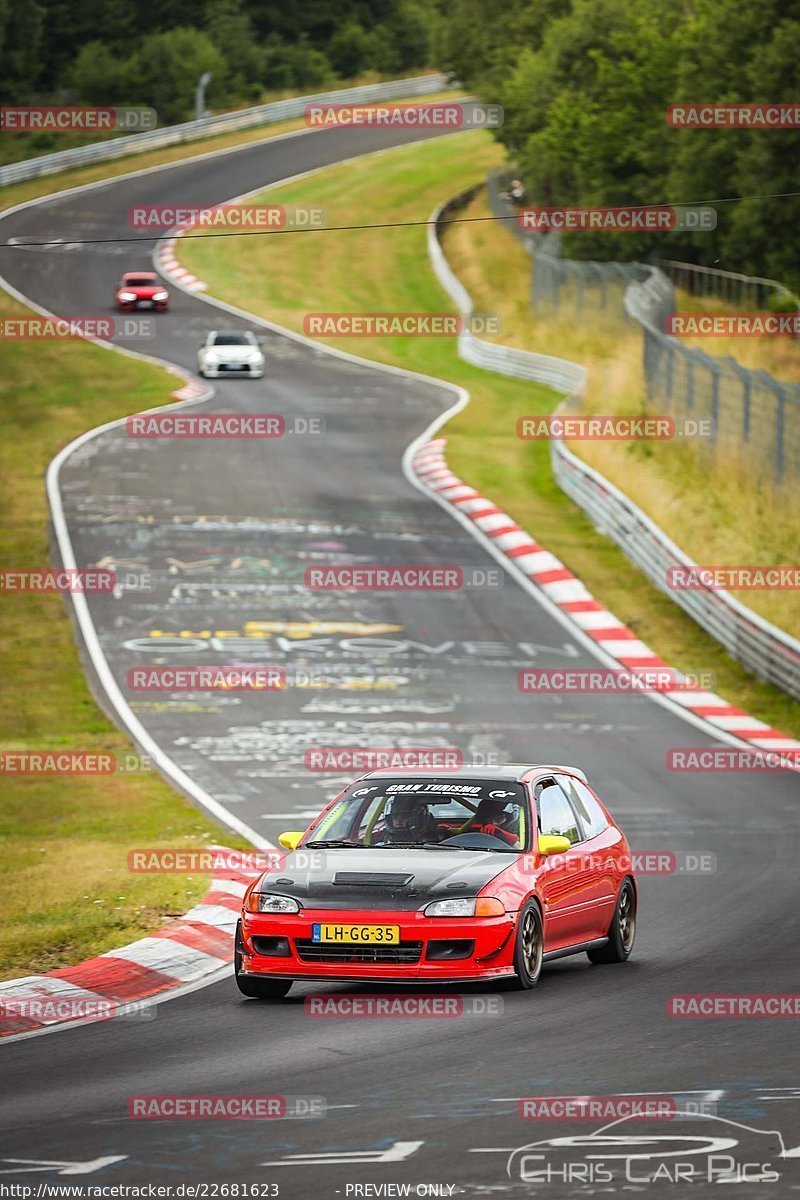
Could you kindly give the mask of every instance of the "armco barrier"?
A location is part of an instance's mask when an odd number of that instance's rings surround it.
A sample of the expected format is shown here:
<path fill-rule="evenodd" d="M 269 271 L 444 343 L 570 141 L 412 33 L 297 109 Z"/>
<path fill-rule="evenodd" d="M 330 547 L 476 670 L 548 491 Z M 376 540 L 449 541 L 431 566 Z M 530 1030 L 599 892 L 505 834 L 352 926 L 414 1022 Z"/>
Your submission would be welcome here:
<path fill-rule="evenodd" d="M 277 122 L 302 116 L 307 105 L 319 103 L 340 103 L 385 101 L 422 95 L 454 86 L 443 73 L 391 81 L 287 99 L 211 117 L 49 154 L 0 167 L 0 186 L 48 175 L 79 166 L 115 159 L 149 150 L 191 141 L 223 133 Z"/>
<path fill-rule="evenodd" d="M 529 352 L 486 342 L 464 328 L 458 339 L 459 356 L 473 365 L 507 375 L 542 383 L 559 391 L 570 393 L 583 391 L 586 379 L 586 370 L 579 365 L 564 359 Z M 428 229 L 428 251 L 436 276 L 462 314 L 466 316 L 472 313 L 472 302 L 468 293 L 450 268 L 441 247 L 439 236 L 441 225 L 470 201 L 484 185 L 477 185 L 439 207 L 431 217 Z"/>
<path fill-rule="evenodd" d="M 670 590 L 666 583 L 669 568 L 697 566 L 640 508 L 598 472 L 586 464 L 557 439 L 550 442 L 552 469 L 561 488 L 589 515 L 600 531 L 614 541 L 640 570 L 756 676 L 772 683 L 800 701 L 800 642 L 754 613 L 724 590 Z M 486 342 L 464 331 L 458 339 L 459 355 L 471 364 L 513 377 L 538 381 L 568 395 L 560 408 L 576 407 L 586 381 L 586 369 L 570 361 Z M 465 318 L 473 312 L 472 300 L 446 261 L 440 241 L 441 226 L 475 195 L 481 184 L 444 204 L 431 215 L 428 233 L 429 256 L 436 277 Z"/>

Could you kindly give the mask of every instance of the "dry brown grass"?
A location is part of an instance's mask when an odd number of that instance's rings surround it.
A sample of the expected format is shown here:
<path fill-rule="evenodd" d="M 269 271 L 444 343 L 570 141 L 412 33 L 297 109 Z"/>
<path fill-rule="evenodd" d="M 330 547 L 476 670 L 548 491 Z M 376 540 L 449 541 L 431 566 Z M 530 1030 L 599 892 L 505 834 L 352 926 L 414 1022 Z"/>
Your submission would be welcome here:
<path fill-rule="evenodd" d="M 702 450 L 677 442 L 572 442 L 570 448 L 619 487 L 652 518 L 696 561 L 708 564 L 796 564 L 800 545 L 800 494 L 787 488 L 781 493 L 750 475 L 738 459 L 710 460 Z M 531 312 L 529 300 L 530 259 L 519 244 L 498 221 L 482 220 L 453 225 L 447 232 L 447 258 L 472 295 L 477 311 L 497 312 L 502 318 L 501 342 L 573 360 L 587 366 L 590 376 L 583 410 L 592 413 L 638 413 L 643 411 L 642 338 L 637 326 L 613 319 L 603 322 L 581 314 L 566 313 L 559 318 Z M 797 636 L 800 632 L 800 607 L 792 591 L 749 591 L 737 593 L 739 599 L 769 620 Z M 478 195 L 463 216 L 486 218 L 490 213 L 484 192 Z"/>

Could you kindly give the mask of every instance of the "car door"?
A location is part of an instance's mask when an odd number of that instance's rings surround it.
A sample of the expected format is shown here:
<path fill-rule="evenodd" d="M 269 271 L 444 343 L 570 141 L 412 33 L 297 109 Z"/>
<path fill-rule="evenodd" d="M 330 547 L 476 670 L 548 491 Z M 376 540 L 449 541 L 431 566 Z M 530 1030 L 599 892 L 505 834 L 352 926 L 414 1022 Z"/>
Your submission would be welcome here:
<path fill-rule="evenodd" d="M 581 824 L 584 834 L 583 848 L 589 873 L 586 883 L 586 898 L 592 902 L 593 907 L 590 911 L 590 937 L 601 937 L 607 934 L 615 906 L 619 880 L 619 851 L 620 835 L 610 822 L 588 786 L 574 776 L 556 775 L 556 780 L 565 792 Z"/>
<path fill-rule="evenodd" d="M 592 910 L 594 905 L 592 891 L 594 884 L 591 867 L 586 855 L 584 828 L 567 795 L 554 776 L 537 781 L 534 791 L 538 822 L 538 832 L 543 835 L 566 837 L 570 842 L 570 849 L 562 854 L 542 858 L 539 879 L 539 889 L 544 908 L 545 952 L 561 949 L 590 939 L 595 936 Z"/>

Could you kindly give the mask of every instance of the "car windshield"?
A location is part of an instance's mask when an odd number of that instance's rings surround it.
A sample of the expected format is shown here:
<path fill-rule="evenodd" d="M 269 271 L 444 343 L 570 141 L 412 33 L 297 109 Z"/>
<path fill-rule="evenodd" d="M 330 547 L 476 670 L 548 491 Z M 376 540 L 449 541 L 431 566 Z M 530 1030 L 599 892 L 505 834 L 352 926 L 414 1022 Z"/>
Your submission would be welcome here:
<path fill-rule="evenodd" d="M 217 334 L 214 339 L 214 345 L 221 346 L 246 346 L 251 344 L 251 340 L 246 334 L 228 333 Z"/>
<path fill-rule="evenodd" d="M 156 282 L 155 277 L 142 276 L 127 277 L 123 281 L 123 286 L 130 287 L 145 287 L 154 286 Z"/>
<path fill-rule="evenodd" d="M 524 788 L 520 783 L 489 779 L 449 780 L 443 776 L 436 778 L 391 778 L 361 782 L 348 789 L 313 831 L 307 845 L 330 845 L 381 848 L 408 846 L 517 851 L 525 850 L 528 838 L 528 809 Z"/>

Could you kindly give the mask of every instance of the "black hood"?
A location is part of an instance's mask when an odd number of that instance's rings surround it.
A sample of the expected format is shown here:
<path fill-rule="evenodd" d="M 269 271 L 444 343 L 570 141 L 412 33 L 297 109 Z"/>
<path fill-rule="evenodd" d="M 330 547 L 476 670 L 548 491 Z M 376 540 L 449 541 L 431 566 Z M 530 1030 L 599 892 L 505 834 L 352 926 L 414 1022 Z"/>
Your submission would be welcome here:
<path fill-rule="evenodd" d="M 270 870 L 262 878 L 260 889 L 294 897 L 306 908 L 416 910 L 433 900 L 474 895 L 514 861 L 514 855 L 497 851 L 431 850 L 394 848 L 380 849 L 342 849 L 308 850 L 291 853 L 281 866 Z M 322 865 L 313 861 L 318 856 Z"/>

